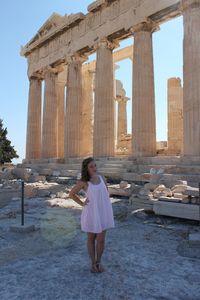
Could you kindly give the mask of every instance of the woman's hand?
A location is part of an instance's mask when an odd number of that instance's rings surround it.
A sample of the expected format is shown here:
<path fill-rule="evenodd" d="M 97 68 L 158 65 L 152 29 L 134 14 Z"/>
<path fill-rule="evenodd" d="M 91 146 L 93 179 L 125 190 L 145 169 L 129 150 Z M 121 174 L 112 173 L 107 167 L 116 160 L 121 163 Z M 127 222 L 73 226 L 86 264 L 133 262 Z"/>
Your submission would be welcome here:
<path fill-rule="evenodd" d="M 85 201 L 84 201 L 82 206 L 88 205 L 89 201 L 89 199 L 87 197 Z"/>

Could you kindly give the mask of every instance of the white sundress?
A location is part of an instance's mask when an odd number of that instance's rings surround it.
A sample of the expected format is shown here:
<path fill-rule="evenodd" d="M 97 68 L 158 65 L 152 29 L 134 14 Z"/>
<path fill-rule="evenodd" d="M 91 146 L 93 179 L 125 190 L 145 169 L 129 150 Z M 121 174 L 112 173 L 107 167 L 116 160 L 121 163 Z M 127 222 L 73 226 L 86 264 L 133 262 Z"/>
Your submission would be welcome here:
<path fill-rule="evenodd" d="M 100 233 L 104 230 L 110 228 L 115 227 L 113 213 L 112 204 L 109 197 L 109 193 L 101 175 L 97 175 L 100 179 L 100 184 L 94 184 L 88 181 L 88 186 L 87 191 L 84 191 L 89 201 L 87 205 L 83 206 L 81 217 L 81 230 L 85 232 Z"/>

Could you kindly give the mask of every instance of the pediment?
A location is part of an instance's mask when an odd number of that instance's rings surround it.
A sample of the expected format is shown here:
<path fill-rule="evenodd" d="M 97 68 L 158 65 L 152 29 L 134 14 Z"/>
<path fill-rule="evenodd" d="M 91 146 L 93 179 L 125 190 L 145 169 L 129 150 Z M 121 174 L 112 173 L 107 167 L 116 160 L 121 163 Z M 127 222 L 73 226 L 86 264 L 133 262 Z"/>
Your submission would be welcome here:
<path fill-rule="evenodd" d="M 62 23 L 63 17 L 60 15 L 56 13 L 53 13 L 47 20 L 40 28 L 37 33 L 31 40 L 29 44 L 29 45 L 40 39 L 42 37 L 49 33 L 51 31 L 55 29 L 58 25 Z"/>

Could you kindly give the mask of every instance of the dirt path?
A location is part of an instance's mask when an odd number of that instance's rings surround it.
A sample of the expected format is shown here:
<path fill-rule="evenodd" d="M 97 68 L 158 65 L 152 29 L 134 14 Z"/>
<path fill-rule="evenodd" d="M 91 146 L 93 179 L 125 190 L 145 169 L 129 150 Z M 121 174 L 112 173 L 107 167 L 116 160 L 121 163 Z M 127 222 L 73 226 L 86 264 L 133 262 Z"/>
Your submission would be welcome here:
<path fill-rule="evenodd" d="M 198 229 L 197 226 L 172 219 L 145 215 L 144 213 L 131 214 L 127 215 L 127 200 L 113 200 L 116 227 L 107 231 L 106 248 L 103 257 L 103 262 L 107 272 L 100 274 L 90 274 L 89 269 L 89 260 L 86 247 L 86 234 L 80 231 L 80 209 L 67 202 L 66 208 L 50 207 L 48 200 L 32 199 L 26 207 L 26 221 L 35 223 L 41 229 L 27 236 L 8 232 L 8 224 L 15 223 L 19 220 L 18 212 L 15 218 L 3 218 L 1 210 L 0 231 L 0 299 L 5 300 L 21 299 L 26 300 L 73 300 L 114 300 L 147 300 L 155 299 L 162 300 L 166 299 L 175 300 L 200 300 L 200 259 L 192 257 L 192 248 L 188 251 L 181 251 L 187 243 L 188 233 L 189 231 Z M 13 204 L 12 209 L 18 206 Z"/>

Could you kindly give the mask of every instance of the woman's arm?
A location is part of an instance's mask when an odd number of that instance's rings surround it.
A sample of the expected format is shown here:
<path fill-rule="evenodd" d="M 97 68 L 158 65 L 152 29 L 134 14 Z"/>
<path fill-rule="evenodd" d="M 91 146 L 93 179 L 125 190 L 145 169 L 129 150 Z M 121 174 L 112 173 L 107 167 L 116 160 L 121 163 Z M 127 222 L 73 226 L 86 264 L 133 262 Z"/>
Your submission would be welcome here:
<path fill-rule="evenodd" d="M 77 194 L 85 185 L 85 183 L 83 181 L 79 180 L 76 184 L 71 190 L 69 194 L 69 198 L 73 199 L 75 202 L 82 206 L 84 206 L 84 205 L 88 203 L 86 202 L 81 201 L 79 197 L 78 198 Z"/>

